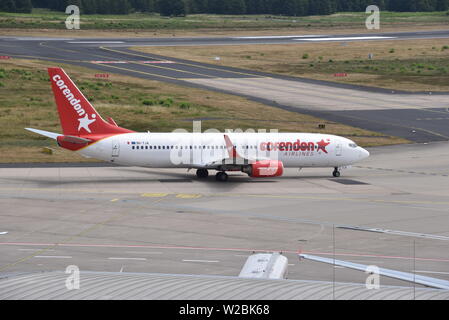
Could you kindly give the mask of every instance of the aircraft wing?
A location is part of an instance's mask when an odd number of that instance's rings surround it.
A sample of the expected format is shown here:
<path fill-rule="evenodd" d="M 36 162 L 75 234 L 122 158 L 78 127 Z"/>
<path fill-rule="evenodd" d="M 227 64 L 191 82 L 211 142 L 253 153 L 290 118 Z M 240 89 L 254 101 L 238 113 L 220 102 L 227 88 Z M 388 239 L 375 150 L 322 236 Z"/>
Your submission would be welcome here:
<path fill-rule="evenodd" d="M 232 142 L 227 134 L 224 135 L 225 144 L 226 148 L 224 153 L 216 156 L 212 156 L 203 158 L 201 163 L 195 164 L 192 166 L 195 168 L 200 168 L 211 169 L 216 168 L 220 166 L 227 165 L 246 165 L 256 161 L 265 160 L 270 160 L 267 158 L 257 157 L 246 157 L 239 154 L 235 146 Z"/>
<path fill-rule="evenodd" d="M 379 274 L 388 277 L 393 278 L 415 283 L 434 288 L 441 289 L 449 290 L 449 281 L 444 280 L 425 276 L 383 268 L 377 268 Z M 369 266 L 361 264 L 327 258 L 306 254 L 299 254 L 299 257 L 302 258 L 319 262 L 340 266 L 357 270 L 367 272 Z"/>

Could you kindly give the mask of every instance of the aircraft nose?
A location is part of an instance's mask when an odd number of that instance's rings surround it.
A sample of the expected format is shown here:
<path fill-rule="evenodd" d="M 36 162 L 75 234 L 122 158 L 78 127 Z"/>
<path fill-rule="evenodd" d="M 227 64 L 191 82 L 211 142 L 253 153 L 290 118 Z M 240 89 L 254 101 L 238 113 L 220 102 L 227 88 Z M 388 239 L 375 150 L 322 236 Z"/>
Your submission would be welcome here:
<path fill-rule="evenodd" d="M 360 159 L 364 159 L 369 157 L 370 153 L 365 149 L 364 148 L 360 148 L 359 155 Z"/>

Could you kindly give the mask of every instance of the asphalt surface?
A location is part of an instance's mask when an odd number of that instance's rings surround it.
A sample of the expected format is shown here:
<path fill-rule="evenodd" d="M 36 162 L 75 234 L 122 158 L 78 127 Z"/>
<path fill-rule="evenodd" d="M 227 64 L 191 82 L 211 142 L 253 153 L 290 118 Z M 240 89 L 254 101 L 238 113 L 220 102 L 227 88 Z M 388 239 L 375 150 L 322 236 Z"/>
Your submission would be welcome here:
<path fill-rule="evenodd" d="M 290 77 L 195 62 L 148 54 L 133 52 L 127 47 L 138 46 L 178 46 L 246 44 L 286 44 L 316 41 L 331 41 L 335 42 L 420 39 L 449 38 L 449 30 L 399 33 L 384 33 L 337 35 L 314 35 L 213 38 L 187 38 L 89 39 L 14 37 L 0 37 L 0 55 L 8 55 L 12 57 L 40 59 L 52 61 L 51 66 L 60 62 L 84 66 L 108 73 L 116 73 L 148 79 L 163 81 L 238 95 L 284 109 L 317 116 L 325 119 L 408 139 L 417 142 L 423 142 L 449 140 L 449 93 L 411 93 Z"/>
<path fill-rule="evenodd" d="M 344 170 L 340 179 L 331 178 L 331 169 L 286 170 L 285 176 L 272 179 L 251 179 L 241 174 L 233 174 L 227 184 L 218 182 L 211 176 L 207 181 L 197 181 L 193 172 L 129 167 L 70 167 L 62 165 L 56 167 L 0 168 L 0 274 L 43 271 L 64 271 L 68 265 L 76 265 L 83 271 L 134 272 L 237 276 L 247 258 L 253 252 L 280 251 L 289 259 L 288 279 L 365 283 L 367 275 L 361 272 L 298 259 L 298 252 L 398 270 L 449 280 L 449 203 L 447 197 L 449 186 L 449 142 L 372 148 L 370 158 L 349 170 Z M 399 285 L 413 289 L 413 284 L 381 277 L 381 285 Z"/>

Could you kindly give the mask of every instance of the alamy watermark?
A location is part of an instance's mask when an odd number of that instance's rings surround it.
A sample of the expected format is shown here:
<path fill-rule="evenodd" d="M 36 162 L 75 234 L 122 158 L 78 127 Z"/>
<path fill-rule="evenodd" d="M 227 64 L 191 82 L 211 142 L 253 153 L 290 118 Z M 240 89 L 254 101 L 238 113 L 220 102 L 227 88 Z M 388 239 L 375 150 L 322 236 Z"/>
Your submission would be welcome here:
<path fill-rule="evenodd" d="M 70 5 L 66 7 L 66 9 L 65 13 L 70 15 L 66 18 L 65 24 L 67 29 L 72 30 L 74 29 L 79 30 L 80 28 L 80 10 L 78 6 L 74 5 Z"/>
<path fill-rule="evenodd" d="M 193 121 L 193 134 L 179 135 L 178 139 L 174 145 L 170 147 L 170 160 L 173 165 L 194 164 L 202 164 L 206 162 L 222 162 L 222 165 L 247 165 L 248 159 L 270 158 L 272 160 L 277 160 L 278 154 L 277 149 L 273 148 L 265 148 L 263 151 L 258 145 L 263 141 L 267 139 L 266 133 L 279 133 L 279 130 L 275 129 L 265 130 L 267 129 L 247 129 L 244 131 L 241 129 L 226 129 L 224 133 L 214 128 L 208 129 L 202 132 L 201 121 Z M 246 133 L 249 135 L 241 136 L 238 141 L 233 141 L 232 135 L 229 142 L 232 144 L 227 146 L 225 139 L 225 135 L 233 133 Z M 179 133 L 189 133 L 184 129 L 176 129 L 172 132 Z M 217 136 L 209 133 L 220 133 L 223 135 L 221 139 L 217 140 Z M 234 154 L 233 150 L 234 148 L 236 157 L 231 156 Z M 158 146 L 158 148 L 166 148 L 163 146 Z M 272 140 L 277 140 L 272 136 Z"/>
<path fill-rule="evenodd" d="M 78 266 L 74 265 L 70 265 L 66 268 L 65 273 L 70 275 L 66 278 L 65 285 L 67 289 L 68 290 L 75 290 L 80 289 L 80 271 Z"/>
<path fill-rule="evenodd" d="M 366 8 L 366 13 L 371 15 L 367 17 L 367 18 L 365 22 L 366 28 L 369 30 L 379 30 L 380 28 L 380 10 L 378 6 L 374 5 L 371 5 Z"/>

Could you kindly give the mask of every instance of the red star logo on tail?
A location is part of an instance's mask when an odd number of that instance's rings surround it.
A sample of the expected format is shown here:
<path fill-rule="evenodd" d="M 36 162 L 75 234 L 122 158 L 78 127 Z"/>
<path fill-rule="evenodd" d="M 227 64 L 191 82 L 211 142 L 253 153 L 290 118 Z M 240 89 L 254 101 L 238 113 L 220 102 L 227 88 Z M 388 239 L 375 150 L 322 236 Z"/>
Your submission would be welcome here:
<path fill-rule="evenodd" d="M 325 153 L 327 153 L 326 148 L 326 146 L 330 144 L 330 142 L 325 142 L 323 138 L 321 141 L 317 142 L 318 147 L 317 150 L 318 151 L 320 150 L 324 152 Z"/>

